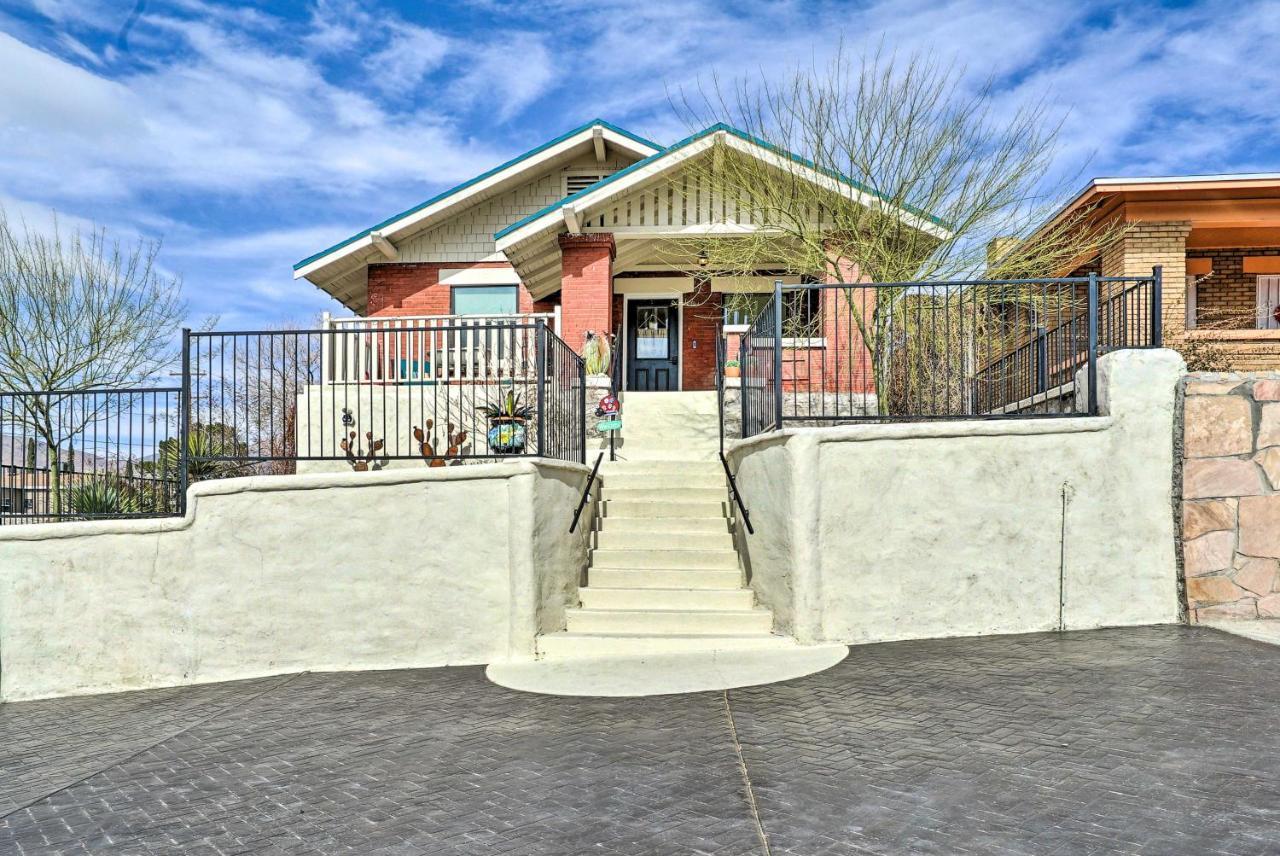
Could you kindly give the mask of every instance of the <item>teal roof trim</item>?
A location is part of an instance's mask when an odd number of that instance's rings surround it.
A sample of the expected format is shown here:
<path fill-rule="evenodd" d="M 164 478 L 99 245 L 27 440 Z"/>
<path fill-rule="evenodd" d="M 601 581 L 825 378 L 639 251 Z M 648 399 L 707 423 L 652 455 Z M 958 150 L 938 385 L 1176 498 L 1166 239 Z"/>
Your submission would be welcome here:
<path fill-rule="evenodd" d="M 818 167 L 811 161 L 724 123 L 717 123 L 617 172 L 514 223 L 495 233 L 494 239 L 498 240 L 522 227 L 543 217 L 563 207 L 572 200 L 594 191 L 678 150 L 716 132 L 723 131 L 853 187 L 860 191 L 886 201 L 882 194 L 843 174 Z M 927 220 L 944 229 L 949 229 L 950 225 L 940 218 L 910 206 L 902 206 L 907 212 Z"/>
<path fill-rule="evenodd" d="M 601 119 L 596 119 L 571 130 L 489 170 L 387 219 L 302 260 L 292 266 L 295 271 L 333 252 L 351 244 L 410 215 L 439 202 L 507 169 L 595 126 L 606 128 L 638 143 L 661 151 L 663 146 Z"/>

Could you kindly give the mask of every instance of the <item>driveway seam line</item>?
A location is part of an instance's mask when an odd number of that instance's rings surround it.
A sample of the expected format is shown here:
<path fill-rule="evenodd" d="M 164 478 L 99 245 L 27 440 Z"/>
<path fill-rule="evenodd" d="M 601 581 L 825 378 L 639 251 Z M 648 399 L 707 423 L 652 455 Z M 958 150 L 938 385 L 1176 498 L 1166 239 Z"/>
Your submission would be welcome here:
<path fill-rule="evenodd" d="M 732 711 L 728 690 L 723 690 L 722 695 L 726 718 L 741 775 L 744 783 L 747 800 L 758 836 L 765 856 L 772 856 L 767 834 L 762 822 L 749 773 L 742 750 Z"/>
<path fill-rule="evenodd" d="M 127 763 L 154 748 L 218 717 L 230 709 L 243 707 L 309 673 L 300 672 L 288 676 L 242 701 L 232 701 L 220 706 L 209 714 L 162 738 L 122 758 L 110 761 L 100 768 L 59 787 L 5 813 L 0 815 L 0 822 L 39 803 L 58 795 L 104 772 L 109 768 Z"/>

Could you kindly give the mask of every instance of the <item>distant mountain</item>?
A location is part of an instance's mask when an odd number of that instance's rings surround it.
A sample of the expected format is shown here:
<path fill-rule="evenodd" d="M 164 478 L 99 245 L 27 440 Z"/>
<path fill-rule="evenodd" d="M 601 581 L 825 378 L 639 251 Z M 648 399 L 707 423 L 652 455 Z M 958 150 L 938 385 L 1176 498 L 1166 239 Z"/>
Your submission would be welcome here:
<path fill-rule="evenodd" d="M 28 460 L 28 439 L 31 435 L 24 436 L 10 433 L 0 433 L 0 466 L 6 467 L 11 466 L 26 467 L 33 466 L 37 469 L 47 469 L 49 458 L 47 444 L 36 438 L 34 463 Z M 89 454 L 77 449 L 70 459 L 74 461 L 74 468 L 78 471 L 110 471 L 117 468 L 123 469 L 126 460 L 121 459 L 117 466 L 114 456 L 105 456 Z M 69 458 L 68 451 L 65 447 L 59 459 L 65 463 Z M 127 450 L 122 450 L 123 454 L 127 455 Z"/>

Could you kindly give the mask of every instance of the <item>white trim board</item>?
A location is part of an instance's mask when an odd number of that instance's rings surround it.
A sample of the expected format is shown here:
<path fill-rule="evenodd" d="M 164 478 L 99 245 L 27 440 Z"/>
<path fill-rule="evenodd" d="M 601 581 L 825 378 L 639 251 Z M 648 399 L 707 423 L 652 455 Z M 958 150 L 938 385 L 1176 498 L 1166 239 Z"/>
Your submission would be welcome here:
<path fill-rule="evenodd" d="M 505 268 L 442 268 L 439 272 L 439 284 L 452 286 L 473 285 L 519 285 L 521 281 L 513 266 Z"/>

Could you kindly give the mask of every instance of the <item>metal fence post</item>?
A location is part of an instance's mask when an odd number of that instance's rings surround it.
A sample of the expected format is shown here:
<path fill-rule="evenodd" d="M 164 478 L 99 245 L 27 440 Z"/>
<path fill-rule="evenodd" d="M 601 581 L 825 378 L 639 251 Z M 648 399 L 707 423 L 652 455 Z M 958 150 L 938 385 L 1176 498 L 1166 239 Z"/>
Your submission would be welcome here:
<path fill-rule="evenodd" d="M 544 320 L 540 318 L 536 320 L 535 331 L 536 394 L 537 436 L 537 454 L 545 457 L 545 389 L 547 381 L 547 349 L 546 328 Z"/>
<path fill-rule="evenodd" d="M 1163 265 L 1155 265 L 1152 270 L 1151 347 L 1162 347 L 1162 279 Z"/>
<path fill-rule="evenodd" d="M 750 392 L 747 361 L 747 349 L 748 333 L 739 334 L 739 345 L 738 358 L 740 369 L 739 392 L 740 420 L 740 428 L 739 433 L 741 438 L 752 436 L 750 432 L 750 424 L 748 418 L 748 399 Z M 749 332 L 753 327 L 748 327 Z"/>
<path fill-rule="evenodd" d="M 189 475 L 189 430 L 191 401 L 190 328 L 183 328 L 181 340 L 181 372 L 182 376 L 179 413 L 179 493 L 179 512 L 185 516 Z"/>
<path fill-rule="evenodd" d="M 782 343 L 783 309 L 782 305 L 783 285 L 781 280 L 776 280 L 774 286 L 774 352 L 773 356 L 774 368 L 774 391 L 775 431 L 783 428 L 783 388 L 782 384 L 783 372 Z"/>
<path fill-rule="evenodd" d="M 1036 393 L 1044 393 L 1048 388 L 1048 378 L 1047 331 L 1045 327 L 1037 326 L 1035 358 L 1036 362 Z"/>
<path fill-rule="evenodd" d="M 1090 273 L 1088 283 L 1088 315 L 1087 319 L 1088 329 L 1087 375 L 1088 393 L 1088 415 L 1098 415 L 1097 376 L 1099 287 L 1096 273 Z"/>
<path fill-rule="evenodd" d="M 576 424 L 579 434 L 580 462 L 585 464 L 587 452 L 587 388 L 585 364 L 585 359 L 580 358 L 578 364 L 578 372 L 580 396 L 580 407 Z M 616 432 L 610 431 L 610 459 L 614 461 L 613 452 L 613 436 Z"/>

